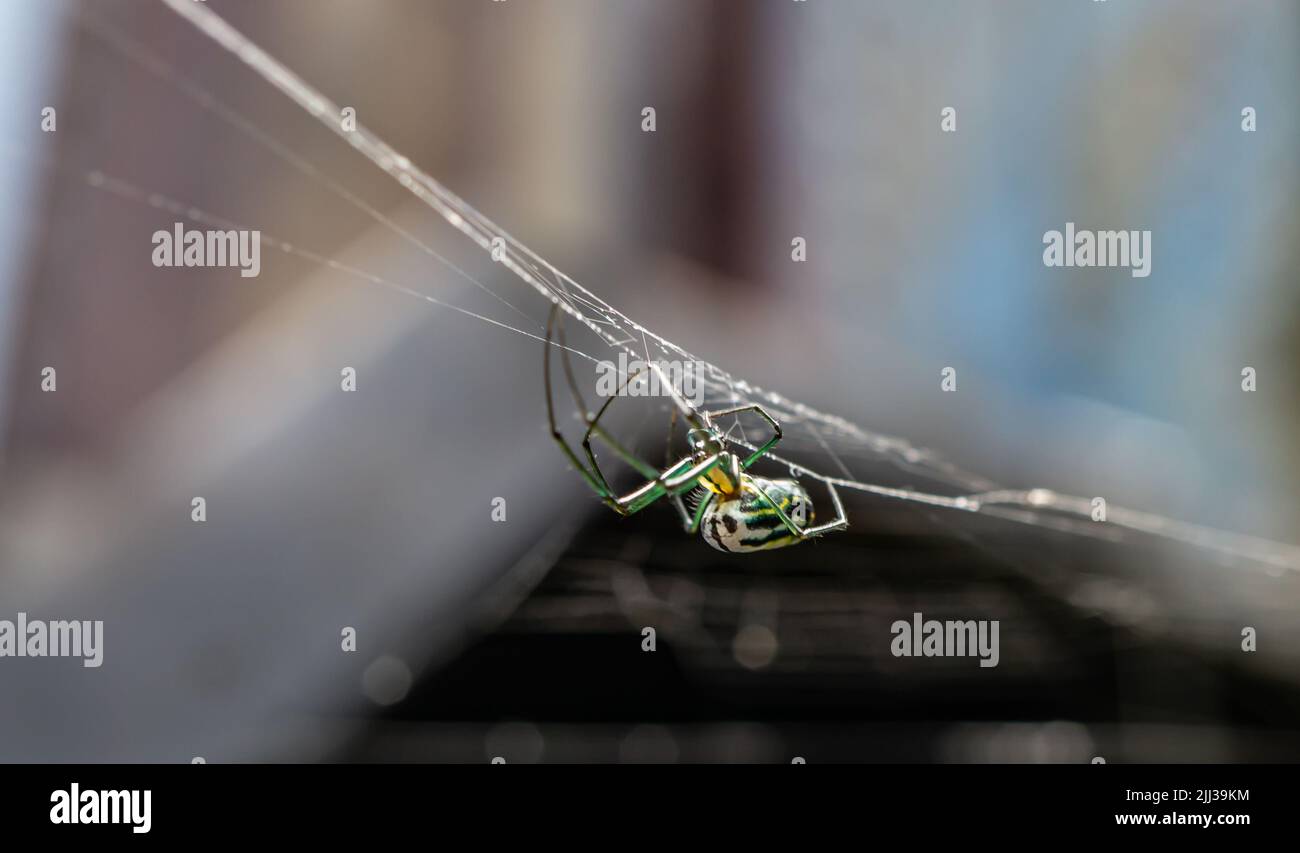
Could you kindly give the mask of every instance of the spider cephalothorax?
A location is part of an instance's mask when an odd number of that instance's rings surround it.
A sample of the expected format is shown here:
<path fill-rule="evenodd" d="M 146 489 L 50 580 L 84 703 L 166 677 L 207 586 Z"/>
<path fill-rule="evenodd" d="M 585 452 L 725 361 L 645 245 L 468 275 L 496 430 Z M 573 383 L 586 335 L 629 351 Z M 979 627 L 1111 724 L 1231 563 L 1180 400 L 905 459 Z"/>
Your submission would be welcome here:
<path fill-rule="evenodd" d="M 716 411 L 698 412 L 675 393 L 673 398 L 691 426 L 686 436 L 691 453 L 660 470 L 635 456 L 600 426 L 600 420 L 616 396 L 609 397 L 594 416 L 589 415 L 573 375 L 562 327 L 557 321 L 560 306 L 554 305 L 549 319 L 543 356 L 548 418 L 553 437 L 566 456 L 606 505 L 622 515 L 631 515 L 667 496 L 678 510 L 688 532 L 699 531 L 708 543 L 721 551 L 746 552 L 783 547 L 849 526 L 834 485 L 826 481 L 836 512 L 836 519 L 819 526 L 813 526 L 813 506 L 806 490 L 795 479 L 768 479 L 747 474 L 748 469 L 781 440 L 781 425 L 761 406 L 754 404 Z M 564 439 L 556 424 L 551 389 L 550 353 L 557 327 L 568 385 L 588 427 L 581 444 L 591 467 L 584 465 Z M 728 450 L 727 438 L 715 424 L 717 418 L 751 411 L 766 421 L 774 433 L 768 441 L 743 458 Z M 593 436 L 602 439 L 613 451 L 649 479 L 645 484 L 621 497 L 614 494 L 599 467 L 590 443 Z M 693 513 L 688 512 L 681 496 L 699 488 L 704 493 Z"/>

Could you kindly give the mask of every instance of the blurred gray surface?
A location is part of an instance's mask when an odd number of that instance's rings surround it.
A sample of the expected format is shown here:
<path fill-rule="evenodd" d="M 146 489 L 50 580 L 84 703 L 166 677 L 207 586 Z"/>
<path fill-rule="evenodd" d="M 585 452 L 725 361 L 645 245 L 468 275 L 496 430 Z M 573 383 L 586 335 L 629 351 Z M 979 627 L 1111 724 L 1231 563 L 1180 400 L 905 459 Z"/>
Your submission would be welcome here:
<path fill-rule="evenodd" d="M 600 509 L 545 434 L 538 342 L 265 248 L 258 281 L 150 267 L 147 236 L 173 217 L 89 188 L 81 172 L 99 169 L 537 334 L 547 309 L 397 188 L 155 2 L 50 3 L 64 18 L 6 31 L 41 43 L 48 67 L 2 76 L 6 242 L 0 330 L 4 429 L 0 475 L 0 617 L 104 619 L 105 666 L 84 670 L 76 660 L 0 660 L 0 759 L 166 761 L 325 757 L 367 730 L 377 672 L 407 669 L 417 687 L 511 613 L 538 636 L 633 630 L 664 604 L 626 605 L 627 579 L 678 580 L 732 602 L 793 600 L 798 614 L 767 677 L 836 660 L 857 683 L 890 684 L 860 627 L 909 595 L 928 607 L 986 608 L 1034 626 L 1027 654 L 1070 655 L 1039 607 L 1134 633 L 1167 653 L 1212 670 L 1235 651 L 1241 624 L 1260 628 L 1262 651 L 1229 671 L 1288 690 L 1297 680 L 1294 578 L 1236 573 L 1178 547 L 1113 548 L 1001 522 L 853 498 L 851 537 L 719 570 L 707 547 L 676 532 L 661 513 L 568 536 Z M 639 322 L 741 376 L 876 430 L 904 435 L 1000 483 L 1047 486 L 1221 527 L 1294 542 L 1297 502 L 1296 148 L 1297 8 L 1288 4 L 960 3 L 464 3 L 211 0 L 207 2 L 493 218 Z M 83 19 L 111 22 L 234 107 L 252 123 L 438 249 L 526 316 L 515 315 L 106 43 Z M 1176 734 L 1143 716 L 1151 696 L 1176 706 L 1178 674 L 1123 672 L 1127 723 L 1097 738 L 1200 738 L 1208 759 L 1259 758 L 1264 734 L 1207 735 L 1233 692 L 1210 688 Z M 1154 275 L 1043 269 L 1040 235 L 1067 222 L 1155 230 Z M 712 644 L 676 637 L 692 677 L 718 685 L 747 677 L 725 653 L 741 612 L 727 609 Z M 661 409 L 628 407 L 617 422 L 649 447 L 661 447 Z M 906 485 L 911 474 L 846 455 L 855 477 Z M 944 756 L 997 757 L 990 723 Z M 59 134 L 36 134 L 30 110 L 46 100 L 59 106 Z M 600 552 L 606 542 L 655 544 L 635 559 Z M 957 135 L 937 132 L 940 107 L 959 108 Z M 1261 372 L 1256 395 L 1237 390 L 1242 364 Z M 956 365 L 961 392 L 939 393 L 939 370 Z M 45 364 L 59 366 L 59 392 L 36 390 Z M 789 262 L 790 238 L 808 237 L 809 263 Z M 1239 110 L 1257 107 L 1261 131 L 1241 134 Z M 642 106 L 660 110 L 657 134 L 640 133 Z M 479 755 L 481 732 L 472 747 L 431 750 L 429 757 Z M 359 652 L 340 651 L 341 627 L 358 629 Z M 515 610 L 559 559 L 553 585 Z M 359 391 L 339 390 L 342 366 L 358 369 Z M 208 521 L 189 521 L 193 496 L 208 499 Z M 490 520 L 495 496 L 507 499 L 507 523 Z"/>

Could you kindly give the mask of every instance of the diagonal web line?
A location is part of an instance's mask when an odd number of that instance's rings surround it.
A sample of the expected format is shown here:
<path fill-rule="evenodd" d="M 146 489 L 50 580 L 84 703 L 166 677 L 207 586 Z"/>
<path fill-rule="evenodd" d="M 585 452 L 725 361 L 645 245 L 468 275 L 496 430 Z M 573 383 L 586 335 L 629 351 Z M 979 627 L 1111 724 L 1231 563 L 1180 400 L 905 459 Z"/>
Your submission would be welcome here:
<path fill-rule="evenodd" d="M 906 470 L 918 470 L 972 490 L 966 495 L 946 496 L 878 485 L 819 473 L 769 452 L 767 456 L 826 484 L 894 499 L 986 515 L 1048 528 L 1063 522 L 1072 529 L 1090 523 L 1091 501 L 1042 489 L 1008 490 L 957 469 L 929 451 L 898 438 L 870 432 L 843 418 L 822 412 L 736 378 L 638 324 L 541 257 L 360 124 L 353 130 L 344 130 L 339 107 L 201 3 L 190 0 L 160 0 L 378 166 L 525 283 L 588 328 L 610 347 L 638 356 L 632 347 L 639 338 L 646 350 L 651 339 L 664 353 L 707 366 L 707 390 L 732 403 L 756 403 L 780 412 L 783 419 L 803 422 L 820 444 L 830 450 L 822 430 L 847 443 L 869 448 Z M 1108 508 L 1108 525 L 1165 538 L 1273 567 L 1300 571 L 1300 547 L 1212 529 L 1119 507 Z M 448 304 L 455 310 L 522 334 L 534 335 Z M 676 393 L 675 404 L 688 411 L 694 408 Z M 429 295 L 413 291 L 412 295 L 446 306 Z M 849 472 L 837 453 L 830 453 L 843 472 Z M 736 443 L 756 449 L 742 436 Z M 337 268 L 338 262 L 320 259 Z"/>

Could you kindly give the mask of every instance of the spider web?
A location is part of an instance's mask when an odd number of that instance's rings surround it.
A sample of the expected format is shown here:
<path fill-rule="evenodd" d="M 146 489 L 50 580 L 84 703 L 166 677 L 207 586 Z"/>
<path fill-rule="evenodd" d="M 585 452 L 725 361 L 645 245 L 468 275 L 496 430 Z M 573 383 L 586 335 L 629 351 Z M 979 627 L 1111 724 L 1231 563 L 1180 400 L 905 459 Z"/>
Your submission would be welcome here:
<path fill-rule="evenodd" d="M 842 417 L 816 409 L 738 377 L 639 324 L 523 244 L 358 122 L 354 130 L 345 130 L 340 120 L 341 108 L 206 7 L 191 0 L 161 1 L 342 139 L 492 257 L 532 291 L 558 306 L 568 317 L 586 327 L 611 350 L 645 362 L 691 363 L 701 367 L 702 410 L 717 410 L 760 404 L 780 422 L 785 433 L 781 446 L 765 455 L 795 477 L 810 478 L 829 488 L 853 490 L 891 500 L 1004 519 L 1011 522 L 1112 539 L 1137 533 L 1161 537 L 1217 553 L 1226 563 L 1300 572 L 1299 547 L 1214 529 L 1112 505 L 1107 507 L 1105 523 L 1092 521 L 1092 500 L 1040 488 L 1011 489 L 956 467 L 937 454 L 898 437 L 873 432 Z M 123 34 L 99 23 L 91 28 L 123 53 L 244 133 L 314 181 L 459 276 L 535 327 L 531 317 L 211 94 Z M 263 241 L 279 250 L 541 342 L 543 335 L 469 310 L 264 233 Z M 218 227 L 239 228 L 240 224 L 144 189 L 128 181 L 93 170 L 83 178 L 99 189 Z M 850 467 L 862 460 L 882 462 L 934 484 L 931 492 L 884 485 L 859 479 Z M 755 451 L 765 436 L 748 436 L 739 418 L 732 418 L 726 436 L 736 444 Z M 830 462 L 824 470 L 794 461 L 788 451 L 817 453 Z M 568 345 L 569 353 L 596 363 L 600 358 Z M 689 405 L 677 394 L 677 405 L 688 411 Z"/>

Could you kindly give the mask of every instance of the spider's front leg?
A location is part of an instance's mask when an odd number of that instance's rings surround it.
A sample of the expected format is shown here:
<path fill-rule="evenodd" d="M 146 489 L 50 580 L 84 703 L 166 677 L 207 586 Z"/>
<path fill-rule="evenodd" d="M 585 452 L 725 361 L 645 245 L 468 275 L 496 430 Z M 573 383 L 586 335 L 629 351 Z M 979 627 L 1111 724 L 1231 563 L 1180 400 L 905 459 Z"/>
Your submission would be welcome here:
<path fill-rule="evenodd" d="M 588 413 L 574 375 L 557 302 L 553 306 L 548 319 L 544 353 L 544 376 L 548 421 L 552 437 L 573 466 L 607 506 L 624 516 L 640 511 L 665 495 L 670 495 L 686 528 L 690 525 L 691 519 L 681 500 L 681 494 L 692 487 L 699 470 L 707 470 L 709 465 L 693 465 L 690 457 L 666 466 L 662 471 L 645 462 L 629 451 L 600 426 L 600 421 L 617 395 L 611 396 L 594 417 Z M 565 374 L 570 390 L 587 426 L 582 444 L 591 468 L 585 466 L 559 430 L 555 417 L 551 379 L 550 354 L 557 335 Z M 592 436 L 599 437 L 618 455 L 650 481 L 622 498 L 615 495 L 597 462 L 591 444 Z M 623 383 L 625 387 L 638 374 L 633 374 Z M 716 458 L 704 462 L 716 464 Z"/>
<path fill-rule="evenodd" d="M 713 454 L 699 460 L 692 456 L 688 456 L 671 466 L 658 476 L 637 489 L 615 500 L 630 513 L 637 512 L 666 495 L 671 495 L 676 498 L 696 487 L 698 480 L 719 464 L 722 454 Z M 684 520 L 688 520 L 683 506 L 682 511 Z"/>
<path fill-rule="evenodd" d="M 747 469 L 766 453 L 779 443 L 783 435 L 782 429 L 778 421 L 760 405 L 752 404 L 722 410 L 705 412 L 703 415 L 706 423 L 712 425 L 714 418 L 751 411 L 756 413 L 767 422 L 774 432 L 771 438 L 740 463 L 741 469 Z"/>
<path fill-rule="evenodd" d="M 674 464 L 665 461 L 665 467 L 662 471 L 642 460 L 622 445 L 600 426 L 601 419 L 616 397 L 611 396 L 590 421 L 581 443 L 593 470 L 599 474 L 600 470 L 591 442 L 593 436 L 599 437 L 621 458 L 650 480 L 647 484 L 624 498 L 612 498 L 612 506 L 623 515 L 638 511 L 664 495 L 669 496 L 683 523 L 684 528 L 689 530 L 692 520 L 681 498 L 682 492 L 690 490 L 679 488 L 684 482 L 694 480 L 689 476 L 682 481 L 683 472 L 689 470 L 686 465 L 690 458 L 684 459 Z M 639 371 L 629 376 L 623 384 L 624 388 L 639 375 Z"/>
<path fill-rule="evenodd" d="M 544 347 L 544 386 L 548 420 L 551 436 L 575 469 L 606 504 L 620 513 L 626 515 L 624 509 L 615 502 L 615 497 L 598 468 L 591 472 L 586 468 L 564 438 L 556 423 L 552 389 L 550 360 L 551 348 L 555 346 L 554 337 L 559 309 L 559 303 L 554 303 L 548 319 Z M 567 353 L 561 328 L 561 346 L 566 354 L 566 371 L 571 371 L 567 361 Z"/>

